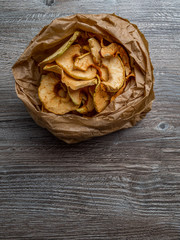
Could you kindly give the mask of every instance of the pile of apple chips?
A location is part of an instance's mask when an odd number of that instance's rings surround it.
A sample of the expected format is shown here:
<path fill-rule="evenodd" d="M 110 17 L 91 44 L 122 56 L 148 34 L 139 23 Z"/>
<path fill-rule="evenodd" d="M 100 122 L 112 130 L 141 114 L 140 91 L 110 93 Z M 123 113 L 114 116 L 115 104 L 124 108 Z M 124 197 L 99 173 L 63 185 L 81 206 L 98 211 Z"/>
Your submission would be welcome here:
<path fill-rule="evenodd" d="M 122 93 L 129 79 L 134 76 L 130 64 L 128 54 L 122 46 L 116 43 L 110 43 L 101 37 L 91 33 L 76 31 L 69 40 L 60 47 L 55 53 L 48 57 L 39 64 L 43 69 L 46 74 L 42 74 L 40 85 L 38 89 L 39 98 L 42 103 L 42 111 L 51 112 L 60 115 L 70 112 L 87 116 L 91 116 L 104 110 L 110 102 L 111 102 Z"/>

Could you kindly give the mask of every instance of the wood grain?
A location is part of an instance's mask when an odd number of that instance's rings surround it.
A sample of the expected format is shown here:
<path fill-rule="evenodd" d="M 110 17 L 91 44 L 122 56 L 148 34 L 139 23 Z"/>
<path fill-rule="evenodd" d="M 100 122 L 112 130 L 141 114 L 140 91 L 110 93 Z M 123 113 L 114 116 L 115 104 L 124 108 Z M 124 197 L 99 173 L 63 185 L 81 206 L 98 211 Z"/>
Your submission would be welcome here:
<path fill-rule="evenodd" d="M 1 83 L 0 88 L 0 239 L 109 239 L 133 239 L 158 240 L 180 239 L 180 78 L 179 64 L 180 60 L 180 20 L 179 16 L 180 4 L 179 0 L 154 1 L 146 0 L 127 1 L 115 0 L 104 1 L 66 0 L 46 1 L 42 0 L 24 1 L 13 0 L 9 1 L 0 0 L 0 49 L 1 53 L 0 76 Z M 138 26 L 149 42 L 151 59 L 154 67 L 155 83 L 155 99 L 152 110 L 144 119 L 133 128 L 124 130 L 105 136 L 70 146 L 58 140 L 44 129 L 37 126 L 30 117 L 21 101 L 17 98 L 14 88 L 14 81 L 11 71 L 11 67 L 31 40 L 41 29 L 45 25 L 55 18 L 78 13 L 89 13 L 114 12 L 118 15 L 127 18 Z"/>

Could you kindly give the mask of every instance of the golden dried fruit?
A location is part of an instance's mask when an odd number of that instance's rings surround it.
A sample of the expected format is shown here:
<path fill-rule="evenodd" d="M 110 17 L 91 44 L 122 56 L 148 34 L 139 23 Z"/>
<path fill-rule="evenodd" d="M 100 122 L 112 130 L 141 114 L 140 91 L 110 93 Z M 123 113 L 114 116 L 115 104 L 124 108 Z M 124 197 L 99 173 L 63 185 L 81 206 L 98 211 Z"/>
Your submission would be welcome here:
<path fill-rule="evenodd" d="M 87 114 L 89 112 L 93 111 L 94 107 L 93 99 L 91 95 L 88 93 L 87 95 L 87 99 L 83 105 L 83 106 L 77 109 L 76 111 L 82 114 Z"/>
<path fill-rule="evenodd" d="M 107 81 L 108 81 L 109 76 L 107 67 L 102 66 L 102 67 L 97 68 L 99 73 L 99 75 L 101 80 L 106 82 Z"/>
<path fill-rule="evenodd" d="M 62 96 L 64 96 L 65 97 L 61 97 L 62 95 L 62 91 L 59 91 L 62 89 L 58 89 L 59 87 L 58 85 L 60 80 L 59 79 L 54 76 L 56 75 L 49 73 L 51 74 L 43 75 L 42 76 L 40 86 L 39 85 L 38 92 L 39 98 L 43 104 L 46 109 L 51 112 L 57 114 L 62 115 L 69 112 L 77 109 L 79 107 L 75 105 L 74 104 L 71 100 L 68 94 Z"/>
<path fill-rule="evenodd" d="M 101 58 L 100 53 L 101 47 L 98 41 L 98 40 L 95 39 L 95 38 L 91 38 L 88 40 L 90 49 L 91 51 L 91 55 L 92 53 L 94 63 L 95 63 L 99 65 L 101 64 Z"/>
<path fill-rule="evenodd" d="M 117 97 L 123 92 L 126 86 L 126 85 L 125 81 L 123 85 L 116 93 L 116 94 L 111 97 L 111 102 L 115 100 L 116 98 Z"/>
<path fill-rule="evenodd" d="M 96 75 L 96 69 L 92 67 L 90 67 L 85 71 L 75 70 L 74 67 L 74 62 L 73 60 L 75 56 L 80 56 L 80 48 L 81 48 L 79 44 L 75 44 L 77 45 L 72 45 L 63 55 L 56 59 L 56 63 L 69 75 L 74 78 L 77 79 L 89 80 L 95 77 Z"/>
<path fill-rule="evenodd" d="M 111 97 L 111 102 L 115 100 L 119 95 L 123 93 L 124 90 L 127 85 L 127 83 L 132 76 L 134 78 L 135 77 L 134 73 L 132 73 L 127 76 L 125 81 L 123 85 L 116 93 L 116 94 Z"/>
<path fill-rule="evenodd" d="M 127 76 L 131 73 L 131 69 L 130 64 L 129 57 L 125 49 L 121 46 L 119 47 L 119 51 L 116 53 L 119 54 L 122 61 L 124 65 L 125 69 L 126 76 Z"/>
<path fill-rule="evenodd" d="M 79 36 L 81 32 L 77 31 L 76 31 L 67 42 L 66 42 L 54 53 L 50 56 L 46 58 L 41 62 L 40 61 L 39 65 L 50 63 L 51 63 L 57 58 L 61 56 L 73 43 L 78 37 Z"/>
<path fill-rule="evenodd" d="M 69 86 L 68 91 L 68 93 L 71 99 L 74 104 L 79 106 L 81 104 L 82 100 L 82 93 L 80 89 L 76 90 L 72 90 Z"/>
<path fill-rule="evenodd" d="M 97 112 L 101 112 L 102 111 L 107 107 L 110 102 L 110 100 L 111 96 L 105 91 L 103 90 L 101 86 L 101 82 L 99 76 L 97 76 L 98 78 L 98 83 L 95 89 L 94 98 L 94 105 Z"/>
<path fill-rule="evenodd" d="M 102 47 L 101 50 L 101 55 L 102 57 L 106 57 L 117 56 L 119 54 L 121 59 L 123 63 L 125 68 L 126 76 L 127 76 L 131 73 L 131 69 L 128 55 L 125 49 L 120 45 L 116 43 L 112 43 L 107 46 Z"/>
<path fill-rule="evenodd" d="M 57 64 L 53 63 L 51 63 L 46 65 L 45 65 L 43 69 L 44 70 L 56 73 L 61 74 L 62 74 L 62 68 L 60 68 Z"/>
<path fill-rule="evenodd" d="M 102 47 L 101 50 L 101 56 L 103 57 L 107 57 L 116 56 L 114 55 L 118 52 L 119 48 L 119 45 L 116 43 L 112 43 L 107 46 Z"/>
<path fill-rule="evenodd" d="M 77 90 L 81 88 L 88 87 L 86 86 L 91 86 L 97 84 L 97 79 L 95 78 L 88 80 L 78 80 L 73 78 L 69 76 L 65 73 L 63 73 L 61 79 L 62 83 L 63 83 L 68 87 L 69 87 L 73 90 Z"/>
<path fill-rule="evenodd" d="M 103 83 L 105 87 L 106 87 L 108 92 L 115 92 L 119 90 L 122 86 L 125 80 L 125 72 L 123 64 L 120 58 L 118 57 L 107 57 L 102 59 L 102 64 L 108 69 L 109 77 L 108 81 L 104 82 Z"/>
<path fill-rule="evenodd" d="M 73 43 L 78 37 L 79 36 L 81 32 L 77 31 L 76 31 L 69 40 L 65 43 L 54 53 L 42 61 L 39 65 L 50 63 L 54 61 L 54 60 L 62 55 Z"/>
<path fill-rule="evenodd" d="M 86 53 L 78 57 L 74 60 L 74 68 L 82 71 L 87 71 L 87 70 L 90 66 L 94 65 L 93 58 L 92 60 L 92 55 L 89 53 L 91 52 L 87 53 Z"/>

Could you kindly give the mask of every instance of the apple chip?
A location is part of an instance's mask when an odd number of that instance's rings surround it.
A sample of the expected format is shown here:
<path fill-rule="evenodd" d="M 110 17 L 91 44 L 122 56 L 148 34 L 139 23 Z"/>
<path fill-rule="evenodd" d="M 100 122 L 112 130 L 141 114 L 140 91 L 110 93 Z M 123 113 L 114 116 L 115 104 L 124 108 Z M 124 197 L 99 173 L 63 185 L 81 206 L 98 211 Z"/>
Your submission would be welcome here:
<path fill-rule="evenodd" d="M 115 98 L 119 96 L 124 90 L 126 86 L 126 85 L 125 81 L 123 85 L 116 93 L 116 94 L 111 97 L 111 102 L 115 100 Z"/>
<path fill-rule="evenodd" d="M 88 93 L 87 95 L 87 99 L 83 105 L 83 106 L 77 109 L 76 111 L 82 114 L 87 114 L 89 112 L 93 111 L 94 107 L 93 99 L 91 95 Z"/>
<path fill-rule="evenodd" d="M 68 94 L 65 94 L 65 92 L 63 89 L 59 89 L 60 87 L 59 82 L 60 80 L 53 75 L 55 74 L 49 73 L 51 74 L 43 75 L 42 76 L 40 86 L 39 85 L 38 92 L 39 98 L 43 104 L 46 109 L 51 112 L 57 114 L 62 115 L 69 112 L 77 109 L 78 108 L 71 100 Z"/>
<path fill-rule="evenodd" d="M 112 43 L 107 46 L 102 47 L 101 50 L 101 56 L 103 57 L 107 57 L 116 56 L 114 55 L 118 52 L 119 48 L 119 45 L 116 43 Z"/>
<path fill-rule="evenodd" d="M 91 51 L 92 57 L 93 55 L 93 60 L 96 64 L 100 65 L 101 63 L 101 58 L 100 53 L 101 47 L 98 41 L 99 40 L 94 39 L 96 38 L 91 38 L 87 41 L 89 42 L 89 46 Z"/>
<path fill-rule="evenodd" d="M 105 91 L 103 90 L 101 86 L 101 82 L 99 77 L 97 74 L 98 79 L 98 83 L 95 89 L 94 98 L 94 105 L 97 112 L 100 112 L 104 110 L 110 102 L 110 100 L 111 96 Z"/>
<path fill-rule="evenodd" d="M 120 94 L 122 94 L 127 84 L 127 83 L 131 77 L 134 78 L 135 77 L 134 73 L 132 73 L 127 76 L 123 85 L 116 93 L 116 94 L 111 97 L 111 102 L 115 100 Z"/>
<path fill-rule="evenodd" d="M 50 63 L 54 61 L 54 60 L 62 55 L 73 43 L 78 37 L 80 35 L 80 31 L 76 31 L 69 40 L 65 43 L 54 53 L 50 56 L 43 60 L 39 65 L 44 64 Z"/>
<path fill-rule="evenodd" d="M 107 46 L 102 47 L 101 50 L 101 56 L 104 57 L 117 56 L 119 54 L 121 59 L 123 63 L 125 68 L 126 76 L 127 76 L 131 73 L 131 69 L 129 61 L 129 58 L 127 53 L 125 49 L 120 45 L 116 43 L 112 43 Z"/>
<path fill-rule="evenodd" d="M 74 62 L 74 68 L 79 70 L 86 71 L 87 71 L 87 70 L 90 66 L 94 65 L 94 64 L 91 53 L 89 52 L 90 53 L 86 53 L 76 58 Z"/>
<path fill-rule="evenodd" d="M 76 90 L 72 90 L 69 86 L 68 91 L 68 93 L 71 99 L 74 104 L 79 106 L 81 104 L 83 95 L 81 94 L 83 94 L 81 90 L 81 89 Z"/>
<path fill-rule="evenodd" d="M 85 71 L 89 68 L 88 67 L 92 66 L 98 70 L 100 78 L 103 81 L 107 81 L 108 79 L 108 69 L 106 67 L 102 66 L 103 67 L 99 66 L 98 66 L 94 64 L 93 59 L 91 53 L 86 53 L 76 58 L 74 62 L 74 68 L 77 69 L 84 71 Z"/>
<path fill-rule="evenodd" d="M 63 55 L 56 59 L 56 62 L 67 74 L 76 79 L 81 79 L 88 80 L 94 78 L 96 75 L 96 69 L 92 67 L 90 67 L 85 71 L 75 70 L 74 67 L 74 60 L 73 62 L 74 57 L 79 56 L 80 56 L 80 52 L 81 46 L 78 44 L 74 45 L 72 45 Z"/>
<path fill-rule="evenodd" d="M 119 54 L 121 59 L 122 59 L 123 64 L 124 64 L 126 76 L 128 76 L 131 72 L 130 62 L 129 61 L 129 57 L 125 49 L 121 46 L 119 47 L 119 51 L 116 53 Z"/>
<path fill-rule="evenodd" d="M 88 87 L 86 86 L 91 86 L 97 84 L 97 79 L 95 78 L 88 80 L 78 80 L 73 78 L 69 76 L 65 73 L 63 73 L 62 76 L 61 80 L 63 84 L 64 83 L 67 87 L 69 87 L 73 90 L 77 90 L 81 88 Z"/>
<path fill-rule="evenodd" d="M 106 82 L 107 80 L 108 82 L 109 74 L 108 76 L 108 71 L 107 67 L 101 66 L 103 67 L 98 67 L 97 70 L 98 68 L 99 75 L 101 80 Z"/>
<path fill-rule="evenodd" d="M 115 92 L 119 90 L 122 86 L 125 80 L 125 72 L 123 64 L 120 58 L 118 57 L 107 57 L 102 59 L 102 64 L 108 69 L 109 77 L 108 81 L 104 82 L 103 83 L 105 87 L 106 87 L 108 92 Z"/>
<path fill-rule="evenodd" d="M 46 65 L 45 65 L 43 69 L 44 70 L 57 73 L 60 74 L 62 74 L 62 70 L 57 64 L 51 63 Z"/>

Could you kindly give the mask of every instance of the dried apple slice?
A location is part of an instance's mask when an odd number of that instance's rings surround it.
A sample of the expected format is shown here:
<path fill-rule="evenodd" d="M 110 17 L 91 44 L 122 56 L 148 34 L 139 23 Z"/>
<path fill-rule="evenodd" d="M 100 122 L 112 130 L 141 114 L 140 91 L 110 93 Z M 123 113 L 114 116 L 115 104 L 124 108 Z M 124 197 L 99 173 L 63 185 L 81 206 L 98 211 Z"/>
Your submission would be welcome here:
<path fill-rule="evenodd" d="M 95 89 L 94 97 L 93 99 L 95 108 L 97 112 L 101 112 L 102 111 L 107 107 L 110 102 L 110 100 L 111 96 L 105 91 L 103 90 L 101 86 L 101 82 L 99 77 L 97 74 L 98 82 L 98 83 Z"/>
<path fill-rule="evenodd" d="M 119 54 L 121 59 L 123 63 L 125 68 L 126 76 L 127 76 L 131 73 L 131 69 L 128 55 L 125 49 L 120 45 L 116 43 L 112 43 L 107 46 L 103 46 L 105 47 L 101 48 L 101 56 L 104 57 L 117 56 Z"/>
<path fill-rule="evenodd" d="M 68 91 L 68 93 L 71 99 L 74 104 L 80 106 L 80 105 L 82 101 L 82 93 L 81 89 L 76 90 L 72 90 L 69 86 Z"/>
<path fill-rule="evenodd" d="M 100 65 L 101 63 L 101 57 L 100 53 L 101 47 L 98 41 L 99 40 L 94 39 L 96 38 L 91 38 L 89 39 L 88 40 L 89 46 L 91 51 L 92 57 L 93 55 L 93 60 L 96 64 Z"/>
<path fill-rule="evenodd" d="M 50 63 L 50 64 L 45 65 L 43 69 L 44 70 L 57 73 L 60 74 L 62 74 L 62 70 L 58 65 L 54 63 Z"/>
<path fill-rule="evenodd" d="M 74 67 L 74 62 L 73 60 L 75 56 L 80 56 L 80 52 L 81 46 L 77 44 L 76 45 L 72 45 L 63 55 L 56 59 L 56 62 L 67 74 L 76 79 L 80 79 L 87 80 L 94 78 L 96 75 L 96 69 L 92 67 L 90 67 L 85 71 L 75 70 Z"/>
<path fill-rule="evenodd" d="M 61 98 L 62 94 L 61 89 L 58 89 L 59 79 L 54 76 L 54 74 L 50 74 L 52 73 L 46 75 L 42 75 L 40 86 L 39 85 L 38 92 L 39 98 L 46 109 L 50 112 L 57 114 L 62 115 L 69 112 L 77 109 L 78 108 L 71 100 L 68 94 L 62 96 Z"/>
<path fill-rule="evenodd" d="M 87 99 L 82 107 L 78 108 L 76 111 L 82 114 L 87 114 L 89 112 L 93 111 L 94 107 L 93 99 L 91 95 L 88 93 L 87 95 Z"/>
<path fill-rule="evenodd" d="M 104 86 L 106 87 L 108 92 L 115 92 L 119 90 L 122 86 L 125 80 L 125 72 L 123 64 L 120 58 L 118 57 L 109 57 L 107 58 L 103 58 L 102 60 L 102 64 L 106 67 L 107 67 L 109 75 L 109 78 L 107 82 L 103 82 Z"/>
<path fill-rule="evenodd" d="M 126 85 L 125 81 L 123 85 L 116 93 L 116 94 L 111 97 L 111 102 L 115 100 L 115 98 L 119 96 L 124 90 L 126 86 Z"/>
<path fill-rule="evenodd" d="M 127 84 L 127 83 L 131 77 L 134 78 L 135 78 L 135 77 L 134 73 L 132 73 L 127 76 L 123 85 L 116 93 L 116 94 L 111 97 L 111 102 L 115 100 L 115 98 L 116 98 L 121 94 L 122 94 Z"/>
<path fill-rule="evenodd" d="M 78 37 L 79 36 L 81 32 L 79 31 L 75 31 L 71 38 L 65 43 L 54 53 L 42 61 L 39 65 L 50 63 L 54 61 L 54 60 L 62 55 L 63 55 L 63 54 L 73 43 Z"/>
<path fill-rule="evenodd" d="M 100 78 L 103 81 L 107 81 L 108 79 L 108 70 L 107 68 L 103 66 L 101 67 L 94 64 L 93 59 L 91 53 L 86 53 L 76 58 L 74 62 L 74 68 L 84 71 L 85 71 L 91 66 L 92 66 L 98 70 Z"/>
<path fill-rule="evenodd" d="M 102 47 L 101 50 L 101 56 L 104 57 L 109 57 L 114 56 L 119 49 L 119 45 L 116 43 L 112 43 L 107 46 Z"/>
<path fill-rule="evenodd" d="M 106 82 L 106 80 L 107 82 L 109 77 L 108 73 L 108 69 L 106 67 L 102 66 L 103 67 L 97 67 L 99 74 L 101 80 Z"/>
<path fill-rule="evenodd" d="M 121 46 L 119 46 L 119 51 L 116 53 L 119 54 L 122 61 L 124 65 L 125 69 L 126 76 L 127 76 L 131 73 L 131 69 L 130 64 L 129 57 L 125 49 Z"/>
<path fill-rule="evenodd" d="M 81 88 L 83 88 L 89 86 L 96 85 L 97 83 L 97 78 L 95 78 L 88 80 L 78 80 L 73 78 L 69 76 L 65 73 L 63 73 L 61 79 L 62 83 L 63 83 L 68 87 L 69 87 L 73 90 L 77 90 Z"/>
<path fill-rule="evenodd" d="M 74 68 L 82 71 L 87 71 L 87 70 L 90 66 L 94 65 L 93 59 L 91 53 L 89 52 L 90 53 L 86 53 L 76 58 L 74 62 Z"/>

